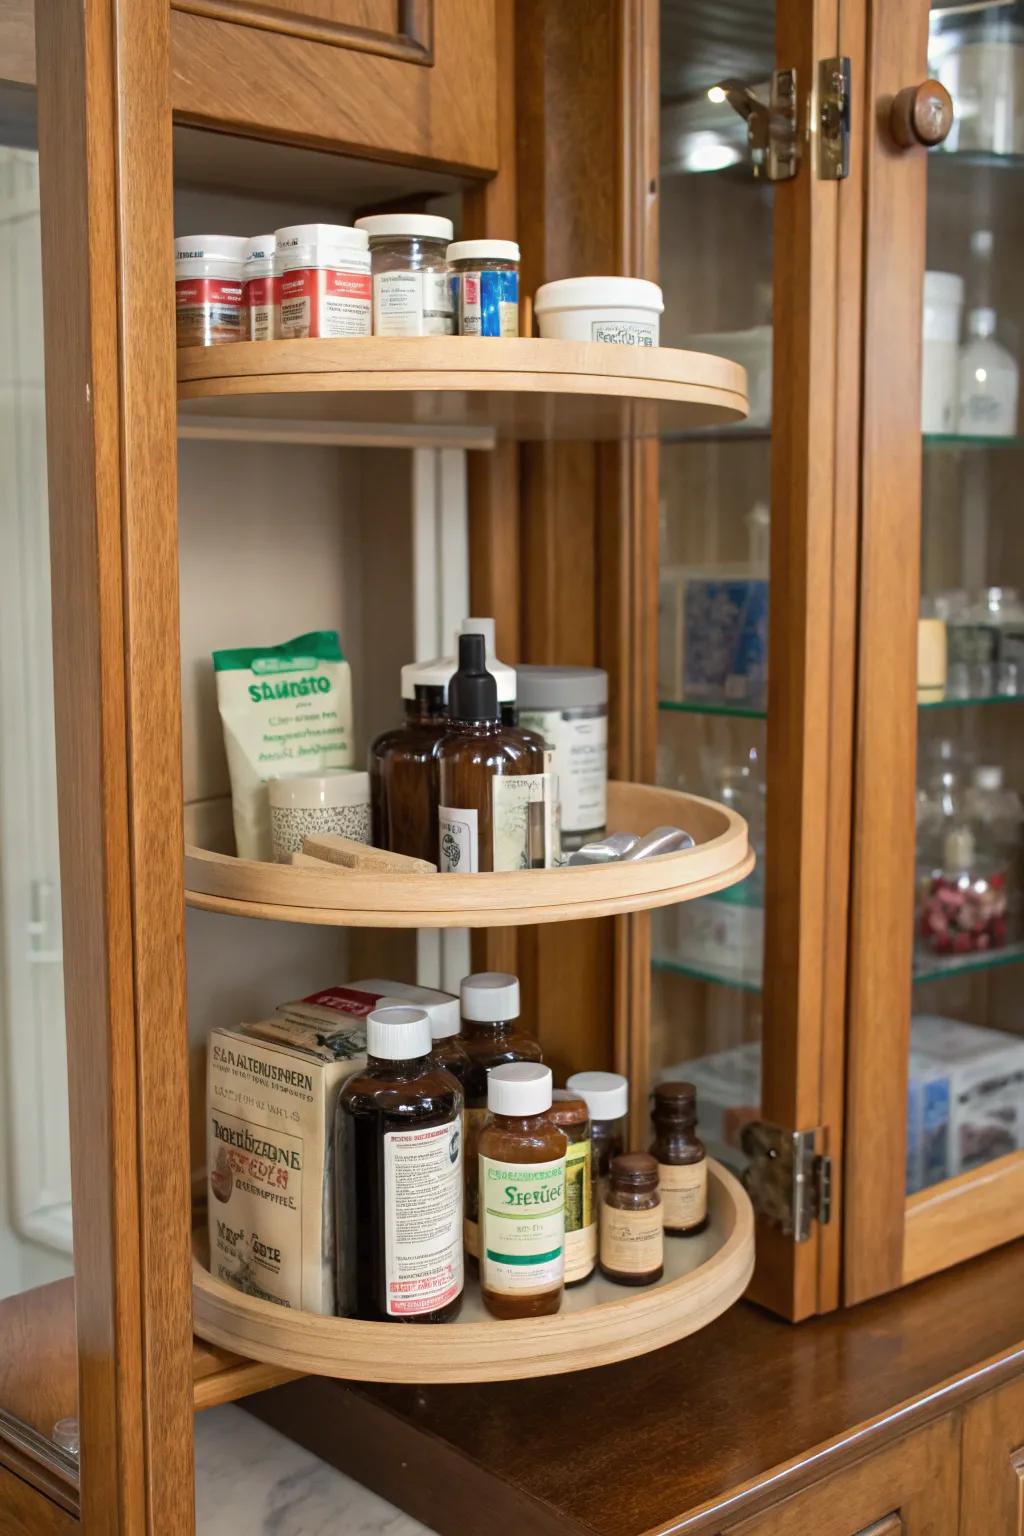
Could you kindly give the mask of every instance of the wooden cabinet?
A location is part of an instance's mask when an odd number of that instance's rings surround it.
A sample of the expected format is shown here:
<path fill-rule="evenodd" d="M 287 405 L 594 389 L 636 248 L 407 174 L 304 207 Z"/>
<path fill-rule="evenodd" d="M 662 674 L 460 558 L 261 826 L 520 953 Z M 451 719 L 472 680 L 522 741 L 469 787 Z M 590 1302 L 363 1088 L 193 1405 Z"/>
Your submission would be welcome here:
<path fill-rule="evenodd" d="M 1024 1531 L 1024 1380 L 1019 1380 L 985 1395 L 969 1405 L 963 1414 L 960 1505 L 960 1536 L 985 1536 L 998 1532 L 1002 1536 L 1021 1536 Z"/>

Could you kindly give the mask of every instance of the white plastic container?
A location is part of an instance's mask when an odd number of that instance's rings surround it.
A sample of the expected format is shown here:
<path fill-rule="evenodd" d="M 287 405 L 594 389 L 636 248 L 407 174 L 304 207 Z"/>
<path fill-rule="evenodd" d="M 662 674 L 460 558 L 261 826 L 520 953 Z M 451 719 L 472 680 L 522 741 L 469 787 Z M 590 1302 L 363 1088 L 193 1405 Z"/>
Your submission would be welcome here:
<path fill-rule="evenodd" d="M 245 284 L 245 335 L 248 340 L 272 339 L 276 336 L 279 317 L 278 282 L 275 265 L 275 235 L 254 236 L 247 244 L 244 270 Z"/>
<path fill-rule="evenodd" d="M 372 278 L 368 238 L 365 230 L 344 226 L 310 224 L 280 228 L 275 234 L 280 303 L 280 334 L 282 338 L 369 336 L 372 332 Z"/>
<path fill-rule="evenodd" d="M 309 836 L 338 835 L 367 843 L 371 842 L 369 773 L 357 771 L 339 771 L 325 774 L 314 772 L 270 781 L 268 785 L 273 856 L 275 862 L 288 863 L 292 853 L 301 851 L 304 838 Z"/>
<path fill-rule="evenodd" d="M 921 428 L 924 433 L 951 433 L 957 431 L 958 391 L 958 350 L 964 292 L 964 280 L 955 274 L 927 270 L 925 274 L 922 331 L 922 409 Z"/>
<path fill-rule="evenodd" d="M 175 238 L 176 331 L 178 347 L 223 344 L 244 339 L 244 263 L 249 243 L 243 238 L 219 235 L 198 235 Z"/>
<path fill-rule="evenodd" d="M 957 430 L 962 436 L 1011 437 L 1016 434 L 1018 414 L 1018 367 L 1012 355 L 995 340 L 996 312 L 987 306 L 970 311 L 968 322 L 969 340 L 960 351 L 958 372 L 959 388 Z"/>
<path fill-rule="evenodd" d="M 542 338 L 604 342 L 623 345 L 658 346 L 660 317 L 664 309 L 662 291 L 658 285 L 642 279 L 622 277 L 578 277 L 543 284 L 535 293 L 534 310 Z"/>

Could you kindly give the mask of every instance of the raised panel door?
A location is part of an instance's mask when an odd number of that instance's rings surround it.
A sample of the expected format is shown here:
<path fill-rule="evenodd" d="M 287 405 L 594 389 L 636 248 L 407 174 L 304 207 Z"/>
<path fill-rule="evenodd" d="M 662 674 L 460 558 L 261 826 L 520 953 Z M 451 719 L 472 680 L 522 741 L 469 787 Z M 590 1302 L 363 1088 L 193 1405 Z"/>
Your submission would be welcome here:
<path fill-rule="evenodd" d="M 1017 1380 L 976 1400 L 965 1410 L 963 1421 L 960 1536 L 1024 1536 L 1024 1380 Z"/>

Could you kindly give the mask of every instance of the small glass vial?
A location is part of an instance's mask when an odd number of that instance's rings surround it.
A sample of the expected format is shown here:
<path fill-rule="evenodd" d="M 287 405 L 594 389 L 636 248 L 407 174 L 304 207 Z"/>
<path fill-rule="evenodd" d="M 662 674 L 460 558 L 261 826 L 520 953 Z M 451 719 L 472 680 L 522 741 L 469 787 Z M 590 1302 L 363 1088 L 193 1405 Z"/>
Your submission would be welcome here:
<path fill-rule="evenodd" d="M 564 1208 L 567 1138 L 547 1117 L 552 1101 L 552 1072 L 538 1063 L 518 1062 L 494 1068 L 488 1079 L 488 1116 L 479 1139 L 480 1261 L 482 1298 L 489 1312 L 500 1319 L 532 1318 L 557 1312 L 561 1304 L 564 1272 Z"/>
<path fill-rule="evenodd" d="M 339 1097 L 335 1120 L 337 1287 L 339 1313 L 375 1321 L 430 1323 L 452 1320 L 461 1308 L 464 1270 L 462 1238 L 462 1091 L 454 1077 L 431 1061 L 431 1027 L 425 1010 L 409 1007 L 376 1008 L 367 1018 L 367 1066 L 346 1081 Z"/>
<path fill-rule="evenodd" d="M 464 1083 L 465 1099 L 465 1246 L 471 1257 L 478 1254 L 477 1142 L 487 1114 L 489 1073 L 498 1066 L 519 1061 L 541 1062 L 541 1047 L 533 1037 L 519 1029 L 520 991 L 518 979 L 509 973 L 484 972 L 470 975 L 461 984 L 462 1046 L 469 1060 Z"/>
<path fill-rule="evenodd" d="M 453 223 L 447 218 L 423 214 L 397 213 L 369 216 L 356 220 L 355 227 L 366 232 L 369 239 L 373 285 L 373 330 L 375 335 L 392 336 L 449 335 L 454 333 L 453 302 L 445 252 L 453 236 Z"/>
<path fill-rule="evenodd" d="M 602 1273 L 617 1283 L 638 1286 L 656 1283 L 663 1274 L 663 1228 L 661 1200 L 658 1189 L 658 1165 L 653 1157 L 645 1153 L 631 1153 L 614 1158 L 602 1203 L 600 1222 L 600 1262 Z"/>
<path fill-rule="evenodd" d="M 486 337 L 518 337 L 518 323 L 520 250 L 517 242 L 502 240 L 468 240 L 448 245 L 447 258 L 450 274 L 452 300 L 458 334 Z"/>
<path fill-rule="evenodd" d="M 175 243 L 176 334 L 178 348 L 234 343 L 245 338 L 244 265 L 248 244 L 244 238 L 217 235 L 199 235 L 176 238 Z"/>
<path fill-rule="evenodd" d="M 694 1084 L 681 1081 L 666 1081 L 656 1086 L 652 1095 L 654 1136 L 650 1151 L 658 1165 L 659 1186 L 662 1202 L 664 1231 L 669 1235 L 691 1236 L 703 1231 L 707 1224 L 707 1168 L 706 1149 L 695 1133 L 697 1122 L 697 1096 Z"/>
<path fill-rule="evenodd" d="M 275 266 L 275 235 L 271 234 L 254 237 L 247 243 L 244 269 L 245 285 L 245 337 L 250 340 L 272 339 L 276 336 L 279 318 L 278 281 Z"/>
<path fill-rule="evenodd" d="M 452 666 L 444 660 L 404 666 L 401 673 L 404 724 L 377 737 L 368 751 L 371 795 L 372 843 L 377 847 L 438 863 L 438 780 L 436 748 L 447 730 L 447 688 Z"/>
<path fill-rule="evenodd" d="M 625 1145 L 626 1118 L 628 1107 L 628 1081 L 623 1075 L 607 1072 L 580 1072 L 568 1077 L 566 1088 L 584 1099 L 590 1112 L 592 1151 L 595 1179 L 600 1182 L 607 1180 L 612 1159 L 623 1153 Z"/>
<path fill-rule="evenodd" d="M 568 1090 L 554 1090 L 547 1118 L 565 1133 L 568 1142 L 565 1195 L 565 1283 L 567 1287 L 583 1282 L 594 1272 L 597 1258 L 597 1219 L 588 1109 L 584 1099 Z"/>

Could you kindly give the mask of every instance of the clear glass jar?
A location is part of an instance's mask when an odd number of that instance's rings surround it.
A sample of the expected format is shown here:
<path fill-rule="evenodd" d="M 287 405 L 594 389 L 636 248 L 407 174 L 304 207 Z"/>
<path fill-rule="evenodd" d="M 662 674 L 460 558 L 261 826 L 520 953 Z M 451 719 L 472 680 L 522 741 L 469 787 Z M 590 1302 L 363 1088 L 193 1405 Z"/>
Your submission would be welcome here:
<path fill-rule="evenodd" d="M 515 242 L 502 240 L 472 240 L 456 242 L 448 247 L 447 259 L 451 277 L 451 290 L 458 334 L 500 338 L 518 337 L 519 264 L 521 251 Z"/>
<path fill-rule="evenodd" d="M 373 285 L 373 332 L 378 335 L 405 336 L 454 334 L 455 325 L 446 254 L 454 230 L 451 220 L 433 215 L 399 213 L 368 216 L 356 221 L 356 227 L 365 231 L 369 239 Z"/>

